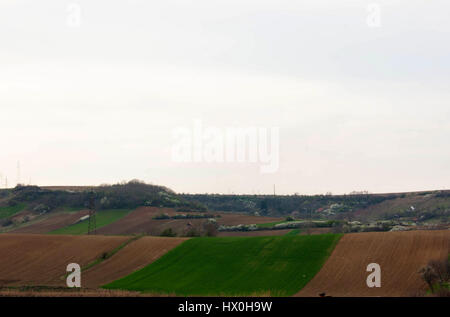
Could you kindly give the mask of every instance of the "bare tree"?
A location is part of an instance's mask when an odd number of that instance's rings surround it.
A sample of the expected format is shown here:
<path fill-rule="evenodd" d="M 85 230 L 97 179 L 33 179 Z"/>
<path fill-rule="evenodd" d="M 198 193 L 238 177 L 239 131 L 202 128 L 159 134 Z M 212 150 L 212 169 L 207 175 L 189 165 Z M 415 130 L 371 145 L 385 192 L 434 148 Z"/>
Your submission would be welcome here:
<path fill-rule="evenodd" d="M 433 260 L 429 261 L 428 265 L 421 269 L 419 272 L 424 280 L 428 285 L 431 291 L 435 294 L 435 287 L 438 287 L 437 291 L 440 293 L 444 293 L 448 294 L 448 284 L 450 280 L 450 260 L 448 256 L 444 259 L 440 260 Z"/>

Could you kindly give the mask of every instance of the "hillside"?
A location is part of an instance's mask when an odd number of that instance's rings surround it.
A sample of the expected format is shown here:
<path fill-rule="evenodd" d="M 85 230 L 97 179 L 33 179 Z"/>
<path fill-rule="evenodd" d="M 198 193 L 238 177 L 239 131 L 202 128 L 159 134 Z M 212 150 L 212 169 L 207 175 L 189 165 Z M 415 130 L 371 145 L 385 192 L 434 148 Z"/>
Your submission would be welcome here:
<path fill-rule="evenodd" d="M 384 220 L 405 220 L 419 222 L 429 222 L 446 223 L 450 222 L 450 190 L 437 191 L 402 193 L 372 194 L 360 193 L 345 195 L 315 195 L 311 196 L 297 195 L 276 196 L 270 195 L 234 195 L 198 194 L 194 195 L 188 194 L 180 195 L 186 200 L 203 204 L 210 210 L 241 212 L 279 217 L 291 216 L 295 218 L 332 219 L 341 219 L 367 221 Z"/>
<path fill-rule="evenodd" d="M 63 278 L 66 273 L 66 266 L 70 263 L 78 263 L 82 268 L 100 258 L 104 254 L 118 247 L 130 239 L 130 237 L 122 236 L 111 237 L 97 236 L 61 236 L 41 235 L 19 234 L 1 234 L 0 240 L 0 286 L 21 286 L 25 285 L 30 286 L 42 285 L 51 286 L 65 286 L 65 279 Z"/>
<path fill-rule="evenodd" d="M 266 235 L 281 234 L 270 230 L 305 229 L 320 229 L 326 227 L 332 232 L 339 233 L 373 231 L 406 230 L 421 228 L 436 229 L 447 229 L 450 224 L 450 191 L 437 191 L 406 193 L 378 194 L 357 193 L 349 195 L 317 195 L 313 196 L 291 195 L 284 196 L 230 195 L 200 195 L 178 194 L 165 187 L 152 185 L 137 181 L 131 181 L 127 183 L 94 187 L 72 186 L 56 186 L 52 187 L 20 186 L 13 189 L 0 190 L 0 232 L 45 233 L 49 232 L 82 234 L 87 232 L 86 223 L 76 223 L 92 208 L 97 211 L 99 232 L 103 234 L 140 234 L 159 235 L 165 230 L 174 230 L 177 235 L 182 235 L 189 231 L 188 225 L 197 232 L 202 231 L 207 218 L 215 218 L 222 235 L 262 235 L 261 230 L 266 229 Z M 263 228 L 250 226 L 254 224 L 265 224 Z"/>
<path fill-rule="evenodd" d="M 90 208 L 100 211 L 105 210 L 131 210 L 141 206 L 168 207 L 186 211 L 206 211 L 205 207 L 198 203 L 187 201 L 166 187 L 147 184 L 135 180 L 125 183 L 92 187 L 50 187 L 42 188 L 35 186 L 18 186 L 12 189 L 6 189 L 0 190 L 0 232 L 15 230 L 30 226 L 39 230 L 40 225 L 53 229 L 58 229 L 57 224 L 70 224 L 74 214 Z M 55 226 L 50 226 L 46 221 L 58 212 L 60 220 L 55 221 Z M 25 233 L 29 229 L 23 229 Z"/>
<path fill-rule="evenodd" d="M 297 292 L 318 272 L 339 239 L 340 235 L 317 235 L 310 236 L 256 237 L 196 238 L 187 241 L 148 266 L 132 274 L 105 286 L 108 289 L 119 289 L 181 295 L 201 295 L 205 296 L 216 295 L 256 295 L 289 296 Z"/>
<path fill-rule="evenodd" d="M 420 269 L 426 265 L 430 260 L 438 260 L 448 257 L 450 252 L 450 230 L 439 231 L 386 232 L 347 234 L 343 236 L 326 263 L 319 272 L 304 289 L 299 292 L 296 296 L 318 296 L 321 292 L 331 296 L 417 296 L 425 294 L 427 287 L 419 273 Z M 369 263 L 378 263 L 381 268 L 381 288 L 369 288 L 366 284 L 367 273 L 366 268 Z"/>

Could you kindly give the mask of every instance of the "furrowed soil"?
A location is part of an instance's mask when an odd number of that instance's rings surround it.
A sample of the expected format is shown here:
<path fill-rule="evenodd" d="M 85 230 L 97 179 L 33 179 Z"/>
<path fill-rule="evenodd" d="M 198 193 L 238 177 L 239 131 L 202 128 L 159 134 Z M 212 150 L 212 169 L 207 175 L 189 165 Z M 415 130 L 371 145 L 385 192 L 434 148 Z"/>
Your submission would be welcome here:
<path fill-rule="evenodd" d="M 418 230 L 405 232 L 383 232 L 347 234 L 343 236 L 327 261 L 318 273 L 296 296 L 317 296 L 321 293 L 331 296 L 412 296 L 424 293 L 427 288 L 418 271 L 431 260 L 446 258 L 450 251 L 450 230 L 422 231 Z M 381 268 L 381 288 L 369 288 L 365 282 L 370 272 L 366 272 L 367 265 L 371 263 L 378 263 Z"/>
<path fill-rule="evenodd" d="M 66 268 L 69 263 L 77 263 L 82 267 L 94 261 L 99 258 L 105 253 L 115 249 L 130 239 L 130 237 L 124 236 L 73 236 L 51 235 L 19 234 L 0 234 L 0 287 L 9 286 L 38 286 L 42 285 L 55 286 L 66 286 L 66 282 L 64 277 L 66 273 Z"/>
<path fill-rule="evenodd" d="M 183 238 L 148 237 L 142 237 L 127 245 L 110 258 L 87 270 L 82 274 L 84 287 L 93 288 L 106 284 L 130 274 L 137 270 L 141 269 L 159 258 L 167 252 L 187 239 Z"/>
<path fill-rule="evenodd" d="M 41 234 L 45 233 L 72 225 L 82 217 L 88 214 L 90 212 L 87 210 L 83 210 L 78 212 L 72 213 L 60 213 L 52 215 L 39 221 L 29 225 L 16 229 L 11 232 L 15 233 L 30 233 Z"/>

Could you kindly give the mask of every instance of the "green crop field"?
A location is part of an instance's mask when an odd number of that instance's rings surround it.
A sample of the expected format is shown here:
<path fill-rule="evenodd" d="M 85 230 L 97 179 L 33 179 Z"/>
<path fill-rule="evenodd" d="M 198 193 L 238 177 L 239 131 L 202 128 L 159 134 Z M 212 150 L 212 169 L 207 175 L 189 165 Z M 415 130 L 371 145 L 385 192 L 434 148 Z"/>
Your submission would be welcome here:
<path fill-rule="evenodd" d="M 101 210 L 96 213 L 96 224 L 97 228 L 100 228 L 116 221 L 128 214 L 131 211 L 127 209 L 116 209 L 112 210 Z M 88 232 L 88 220 L 83 220 L 85 221 L 75 224 L 49 232 L 51 234 L 68 234 L 72 235 L 85 234 Z"/>
<path fill-rule="evenodd" d="M 217 295 L 236 295 L 240 296 L 253 295 L 288 296 L 293 295 L 306 285 L 319 270 L 342 235 L 325 234 L 323 235 L 298 236 L 254 237 L 233 237 L 195 238 L 188 240 L 148 266 L 125 277 L 103 287 L 109 289 L 120 289 L 167 294 L 212 296 Z"/>
<path fill-rule="evenodd" d="M 256 224 L 257 227 L 262 228 L 270 228 L 278 224 L 285 223 L 289 222 L 285 220 L 280 221 L 272 222 Z"/>
<path fill-rule="evenodd" d="M 19 203 L 13 206 L 1 207 L 0 208 L 0 219 L 8 218 L 8 217 L 12 216 L 17 213 L 25 209 L 26 205 L 23 203 Z"/>

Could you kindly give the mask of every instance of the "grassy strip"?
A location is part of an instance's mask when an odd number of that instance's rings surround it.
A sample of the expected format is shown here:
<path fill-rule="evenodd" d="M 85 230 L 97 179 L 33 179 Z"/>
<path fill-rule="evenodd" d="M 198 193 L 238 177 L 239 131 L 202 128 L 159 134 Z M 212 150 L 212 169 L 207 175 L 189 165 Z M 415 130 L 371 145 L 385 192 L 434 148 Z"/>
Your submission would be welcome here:
<path fill-rule="evenodd" d="M 285 234 L 287 236 L 295 236 L 301 233 L 301 230 L 299 229 L 294 229 Z"/>
<path fill-rule="evenodd" d="M 117 289 L 166 294 L 175 294 L 181 296 L 228 296 L 260 294 L 269 294 L 273 296 L 290 296 L 296 293 L 306 285 L 321 268 L 339 240 L 341 235 L 326 234 L 306 236 L 236 237 L 194 238 L 186 241 L 146 267 L 127 276 L 104 286 L 107 289 Z"/>
<path fill-rule="evenodd" d="M 137 240 L 143 236 L 144 235 L 137 235 L 126 241 L 114 249 L 108 252 L 103 253 L 100 257 L 96 259 L 92 262 L 81 268 L 81 272 L 83 272 L 97 265 L 110 258 L 114 255 L 119 251 L 129 244 Z M 70 272 L 68 272 L 63 276 L 62 275 L 61 279 L 66 279 Z"/>
<path fill-rule="evenodd" d="M 13 206 L 1 207 L 0 208 L 0 219 L 4 219 L 14 215 L 15 214 L 25 209 L 26 208 L 26 204 L 22 203 L 19 203 Z"/>
<path fill-rule="evenodd" d="M 87 270 L 97 265 L 110 258 L 114 255 L 119 251 L 129 244 L 137 240 L 142 237 L 142 235 L 138 235 L 126 241 L 114 249 L 110 251 L 105 253 L 99 258 L 90 263 L 83 267 L 81 269 L 82 272 Z"/>
<path fill-rule="evenodd" d="M 283 221 L 272 222 L 257 224 L 255 225 L 259 228 L 270 228 L 278 224 L 285 223 L 289 222 L 285 220 L 281 220 Z"/>
<path fill-rule="evenodd" d="M 114 222 L 127 215 L 131 211 L 128 209 L 116 209 L 112 210 L 104 210 L 96 212 L 96 219 L 97 229 L 101 228 Z M 86 234 L 88 231 L 88 226 L 89 220 L 84 220 L 84 221 L 62 228 L 51 231 L 49 234 L 66 234 L 73 235 Z"/>

